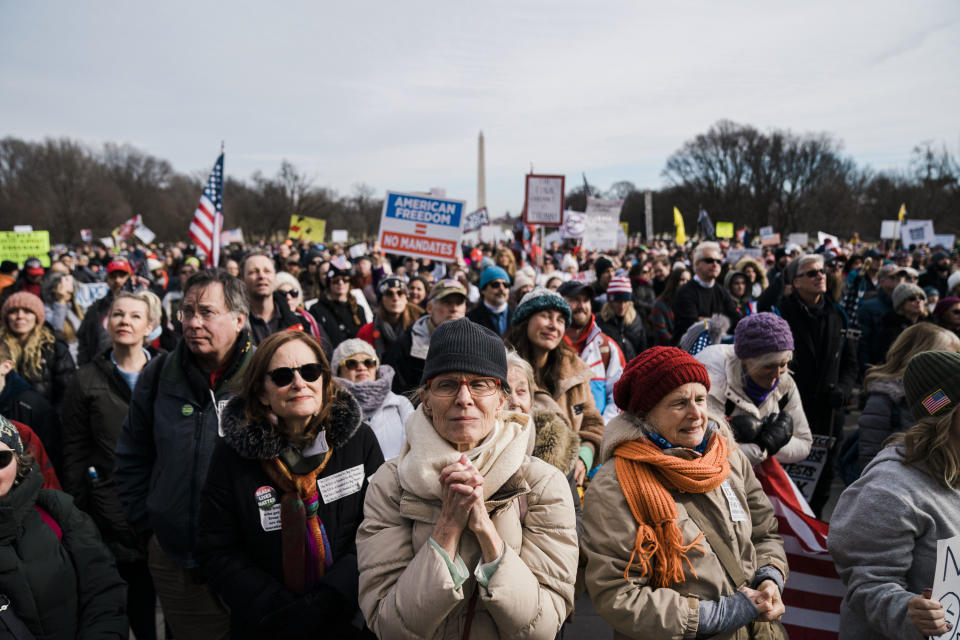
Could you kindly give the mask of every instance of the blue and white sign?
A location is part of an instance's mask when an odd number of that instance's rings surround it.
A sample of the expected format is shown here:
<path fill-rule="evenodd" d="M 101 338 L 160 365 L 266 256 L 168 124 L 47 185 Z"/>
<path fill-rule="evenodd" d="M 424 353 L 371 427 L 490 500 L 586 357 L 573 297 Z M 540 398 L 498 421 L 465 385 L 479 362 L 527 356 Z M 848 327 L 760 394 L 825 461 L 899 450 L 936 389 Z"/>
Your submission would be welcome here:
<path fill-rule="evenodd" d="M 451 262 L 455 260 L 464 222 L 465 201 L 433 197 L 425 195 L 388 192 L 384 201 L 379 234 L 380 246 L 383 251 L 404 256 L 410 255 Z"/>

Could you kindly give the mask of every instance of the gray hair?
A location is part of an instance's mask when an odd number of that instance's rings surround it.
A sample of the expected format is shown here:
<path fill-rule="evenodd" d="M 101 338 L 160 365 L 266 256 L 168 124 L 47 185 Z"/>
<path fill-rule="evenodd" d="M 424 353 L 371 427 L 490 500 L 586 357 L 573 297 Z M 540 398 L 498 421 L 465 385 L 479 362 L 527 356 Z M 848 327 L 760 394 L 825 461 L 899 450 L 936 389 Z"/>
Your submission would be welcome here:
<path fill-rule="evenodd" d="M 702 259 L 705 251 L 709 249 L 716 251 L 723 258 L 723 253 L 721 247 L 717 242 L 711 241 L 705 241 L 698 244 L 694 251 L 693 258 L 693 263 L 695 264 Z"/>
<path fill-rule="evenodd" d="M 788 265 L 788 269 L 792 269 L 789 280 L 791 283 L 801 275 L 809 264 L 817 263 L 822 266 L 824 263 L 823 254 L 814 254 L 808 253 L 796 259 Z"/>
<path fill-rule="evenodd" d="M 516 352 L 512 347 L 507 350 L 507 364 L 508 376 L 510 368 L 519 368 L 527 378 L 528 386 L 531 396 L 536 388 L 534 371 L 531 365 Z"/>
<path fill-rule="evenodd" d="M 249 306 L 245 287 L 242 281 L 223 269 L 215 268 L 198 271 L 187 280 L 183 293 L 185 298 L 191 289 L 196 287 L 205 288 L 215 283 L 221 284 L 223 291 L 225 305 L 229 311 L 235 314 L 243 314 L 245 318 L 249 316 Z"/>
<path fill-rule="evenodd" d="M 126 291 L 121 291 L 115 296 L 111 305 L 111 310 L 118 300 L 126 298 L 143 302 L 147 307 L 147 312 L 148 322 L 152 328 L 160 325 L 161 315 L 161 302 L 157 295 L 146 289 L 141 289 L 134 292 Z"/>
<path fill-rule="evenodd" d="M 51 303 L 55 301 L 56 297 L 56 290 L 62 280 L 70 275 L 70 274 L 57 271 L 50 271 L 43 280 L 41 290 L 41 297 L 44 302 Z"/>
<path fill-rule="evenodd" d="M 257 256 L 261 256 L 269 259 L 275 270 L 276 268 L 274 257 L 268 252 L 262 249 L 254 249 L 244 255 L 240 264 L 240 271 L 241 277 L 245 272 L 245 268 L 248 261 L 250 259 Z"/>

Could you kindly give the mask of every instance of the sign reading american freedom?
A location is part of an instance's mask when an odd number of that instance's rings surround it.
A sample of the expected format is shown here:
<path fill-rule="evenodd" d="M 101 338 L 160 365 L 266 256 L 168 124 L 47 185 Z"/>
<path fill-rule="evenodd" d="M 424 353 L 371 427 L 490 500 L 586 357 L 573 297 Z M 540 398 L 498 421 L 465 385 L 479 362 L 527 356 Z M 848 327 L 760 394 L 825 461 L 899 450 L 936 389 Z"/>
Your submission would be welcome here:
<path fill-rule="evenodd" d="M 380 245 L 383 251 L 404 256 L 410 255 L 451 262 L 455 260 L 464 218 L 465 201 L 432 197 L 425 195 L 388 192 L 384 201 L 379 234 Z"/>

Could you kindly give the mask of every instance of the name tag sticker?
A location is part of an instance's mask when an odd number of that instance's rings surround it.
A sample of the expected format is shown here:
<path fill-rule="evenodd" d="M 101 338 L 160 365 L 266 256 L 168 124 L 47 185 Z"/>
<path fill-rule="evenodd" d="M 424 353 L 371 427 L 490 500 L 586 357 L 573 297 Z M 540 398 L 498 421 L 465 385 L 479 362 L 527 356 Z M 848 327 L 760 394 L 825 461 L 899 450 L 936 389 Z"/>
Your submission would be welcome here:
<path fill-rule="evenodd" d="M 266 509 L 259 509 L 261 524 L 264 531 L 275 531 L 281 529 L 281 504 L 276 504 Z"/>
<path fill-rule="evenodd" d="M 329 504 L 339 499 L 359 492 L 362 487 L 365 476 L 364 465 L 358 465 L 330 476 L 318 479 L 318 489 L 325 504 Z"/>
<path fill-rule="evenodd" d="M 746 522 L 746 514 L 728 480 L 725 480 L 721 485 L 722 490 L 728 502 L 730 510 L 730 517 L 733 522 Z"/>

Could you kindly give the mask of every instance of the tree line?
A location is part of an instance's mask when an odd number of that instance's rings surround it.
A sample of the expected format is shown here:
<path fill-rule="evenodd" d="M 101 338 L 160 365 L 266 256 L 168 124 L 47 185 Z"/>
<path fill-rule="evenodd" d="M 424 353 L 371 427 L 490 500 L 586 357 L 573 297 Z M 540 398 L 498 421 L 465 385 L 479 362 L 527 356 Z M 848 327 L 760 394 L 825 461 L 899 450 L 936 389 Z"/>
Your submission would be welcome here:
<path fill-rule="evenodd" d="M 688 233 L 695 229 L 698 210 L 705 207 L 714 221 L 723 220 L 757 229 L 769 225 L 781 233 L 822 230 L 845 236 L 858 231 L 863 239 L 877 239 L 881 219 L 893 219 L 903 202 L 912 218 L 932 219 L 938 233 L 960 233 L 960 165 L 944 146 L 925 141 L 915 146 L 908 168 L 879 172 L 860 167 L 842 152 L 842 142 L 827 134 L 799 134 L 777 129 L 768 132 L 724 120 L 686 142 L 667 159 L 662 175 L 667 185 L 653 192 L 654 233 L 673 232 L 673 206 L 684 212 Z M 0 227 L 26 223 L 51 232 L 53 242 L 79 242 L 81 229 L 90 228 L 96 237 L 104 236 L 131 216 L 140 214 L 159 240 L 184 240 L 206 176 L 177 173 L 170 163 L 128 145 L 106 144 L 99 150 L 66 138 L 34 142 L 8 137 L 0 141 Z M 347 195 L 316 184 L 286 159 L 273 177 L 257 172 L 247 182 L 228 177 L 224 184 L 224 212 L 227 228 L 241 227 L 249 241 L 283 236 L 291 214 L 327 219 L 327 229 L 347 229 L 353 237 L 373 237 L 377 231 L 382 203 L 370 186 L 360 183 Z M 625 200 L 620 220 L 629 223 L 632 234 L 644 231 L 644 190 L 623 179 L 604 189 L 586 182 L 567 192 L 567 208 L 584 211 L 587 195 Z"/>

